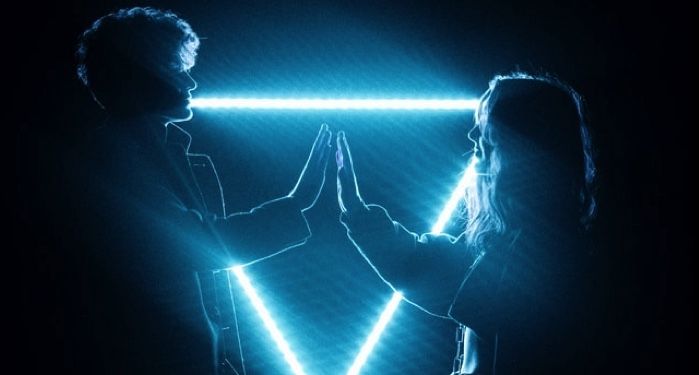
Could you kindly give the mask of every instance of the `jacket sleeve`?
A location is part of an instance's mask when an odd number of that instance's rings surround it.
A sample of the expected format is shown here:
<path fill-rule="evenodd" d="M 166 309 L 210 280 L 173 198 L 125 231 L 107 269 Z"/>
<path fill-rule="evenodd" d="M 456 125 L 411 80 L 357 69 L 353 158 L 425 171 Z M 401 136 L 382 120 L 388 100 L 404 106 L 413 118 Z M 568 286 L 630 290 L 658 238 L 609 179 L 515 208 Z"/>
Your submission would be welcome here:
<path fill-rule="evenodd" d="M 309 227 L 301 208 L 293 197 L 283 197 L 265 203 L 247 212 L 234 213 L 225 217 L 215 217 L 209 221 L 215 234 L 220 240 L 232 257 L 231 261 L 242 264 L 275 254 L 290 247 L 302 245 L 311 235 Z"/>
<path fill-rule="evenodd" d="M 219 217 L 182 199 L 186 193 L 197 195 L 196 191 L 177 191 L 170 182 L 181 182 L 191 188 L 195 180 L 188 184 L 188 164 L 183 150 L 175 150 L 180 154 L 168 153 L 163 154 L 170 157 L 160 161 L 158 150 L 152 151 L 153 155 L 145 151 L 135 152 L 127 141 L 116 142 L 111 135 L 103 140 L 99 137 L 90 148 L 89 155 L 94 155 L 76 171 L 77 181 L 84 182 L 88 185 L 74 194 L 89 197 L 78 201 L 85 209 L 84 220 L 94 233 L 98 243 L 124 239 L 120 248 L 129 248 L 128 253 L 148 253 L 160 262 L 179 269 L 208 270 L 219 269 L 246 263 L 268 256 L 292 246 L 302 244 L 311 235 L 301 208 L 293 198 L 285 197 L 265 203 L 249 211 Z"/>
<path fill-rule="evenodd" d="M 376 205 L 368 205 L 367 209 L 341 215 L 341 221 L 347 229 L 348 237 L 381 277 L 395 289 L 401 291 L 407 299 L 431 313 L 446 317 L 453 299 L 459 288 L 466 272 L 476 259 L 465 243 L 463 236 L 455 237 L 444 234 L 427 234 L 419 235 L 408 230 L 402 225 L 392 219 L 383 207 Z"/>
<path fill-rule="evenodd" d="M 285 197 L 269 201 L 248 211 L 231 214 L 224 217 L 204 214 L 199 211 L 187 207 L 171 192 L 169 196 L 170 207 L 175 208 L 172 219 L 190 235 L 199 237 L 191 239 L 193 249 L 200 249 L 199 256 L 203 258 L 194 262 L 196 269 L 212 269 L 244 264 L 273 255 L 289 248 L 303 244 L 310 236 L 310 230 L 302 210 L 293 198 Z"/>

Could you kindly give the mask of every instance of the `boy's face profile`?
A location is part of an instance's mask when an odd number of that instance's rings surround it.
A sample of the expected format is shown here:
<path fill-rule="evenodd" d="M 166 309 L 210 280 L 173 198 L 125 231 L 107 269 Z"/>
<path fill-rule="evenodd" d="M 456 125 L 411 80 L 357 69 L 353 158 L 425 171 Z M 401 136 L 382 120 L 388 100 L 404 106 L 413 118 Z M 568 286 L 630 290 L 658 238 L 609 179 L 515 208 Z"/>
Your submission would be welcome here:
<path fill-rule="evenodd" d="M 155 65 L 142 70 L 143 75 L 136 83 L 133 93 L 147 110 L 148 112 L 161 118 L 167 122 L 181 122 L 190 120 L 193 115 L 190 105 L 190 101 L 192 97 L 191 92 L 198 86 L 187 70 L 184 70 L 172 64 L 153 64 Z"/>
<path fill-rule="evenodd" d="M 160 119 L 163 123 L 172 122 L 182 122 L 191 120 L 193 114 L 190 107 L 191 93 L 198 86 L 188 71 L 182 68 L 182 64 L 163 63 L 152 56 L 144 55 L 140 60 L 124 59 L 123 63 L 118 64 L 118 70 L 102 81 L 101 90 L 94 96 L 100 103 L 104 96 L 108 99 L 105 104 L 108 112 L 118 117 L 137 117 L 145 115 Z"/>
<path fill-rule="evenodd" d="M 190 105 L 190 101 L 192 98 L 191 91 L 197 88 L 197 84 L 191 76 L 188 71 L 177 69 L 167 69 L 167 71 L 160 73 L 160 80 L 163 84 L 154 88 L 159 91 L 153 93 L 156 97 L 160 98 L 158 109 L 161 117 L 170 122 L 178 122 L 189 121 L 193 115 Z"/>

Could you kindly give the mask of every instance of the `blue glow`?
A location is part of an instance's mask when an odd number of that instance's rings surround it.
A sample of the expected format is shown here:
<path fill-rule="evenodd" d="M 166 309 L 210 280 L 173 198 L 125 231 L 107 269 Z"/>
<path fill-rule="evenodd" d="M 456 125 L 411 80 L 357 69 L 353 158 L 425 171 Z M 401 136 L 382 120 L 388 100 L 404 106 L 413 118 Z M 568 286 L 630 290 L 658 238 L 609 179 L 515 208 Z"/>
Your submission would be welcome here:
<path fill-rule="evenodd" d="M 274 99 L 240 98 L 200 98 L 191 100 L 191 106 L 198 108 L 270 110 L 278 109 L 285 110 L 450 110 L 461 111 L 476 110 L 479 99 L 442 100 L 424 99 Z M 234 273 L 284 358 L 295 375 L 305 374 L 304 370 L 255 290 L 240 265 L 229 269 Z M 404 296 L 399 292 L 395 292 L 385 308 L 360 350 L 346 375 L 358 375 Z M 472 157 L 461 178 L 432 228 L 431 233 L 441 233 L 455 210 L 466 188 L 475 184 L 477 175 L 476 166 L 479 159 Z M 465 342 L 463 361 L 471 368 L 476 358 Z M 466 326 L 467 334 L 474 334 Z"/>
<path fill-rule="evenodd" d="M 257 294 L 250 281 L 243 271 L 242 266 L 237 266 L 231 268 L 251 302 L 277 346 L 282 353 L 286 361 L 295 375 L 306 375 L 302 368 L 295 355 L 291 350 L 288 344 L 260 298 Z"/>
<path fill-rule="evenodd" d="M 464 192 L 467 187 L 475 185 L 476 181 L 477 173 L 475 168 L 478 161 L 477 157 L 472 157 L 461 179 L 457 185 L 432 228 L 430 233 L 440 233 L 443 231 L 444 227 L 451 217 L 453 212 L 462 198 Z"/>
<path fill-rule="evenodd" d="M 358 375 L 362 367 L 366 361 L 373 348 L 378 341 L 382 333 L 398 306 L 403 297 L 400 292 L 394 292 L 392 297 L 361 349 L 347 373 L 347 375 Z"/>
<path fill-rule="evenodd" d="M 285 99 L 261 98 L 195 98 L 190 101 L 190 107 L 195 108 L 220 109 L 287 110 L 434 110 L 463 111 L 476 110 L 480 99 L 317 99 L 307 98 Z"/>

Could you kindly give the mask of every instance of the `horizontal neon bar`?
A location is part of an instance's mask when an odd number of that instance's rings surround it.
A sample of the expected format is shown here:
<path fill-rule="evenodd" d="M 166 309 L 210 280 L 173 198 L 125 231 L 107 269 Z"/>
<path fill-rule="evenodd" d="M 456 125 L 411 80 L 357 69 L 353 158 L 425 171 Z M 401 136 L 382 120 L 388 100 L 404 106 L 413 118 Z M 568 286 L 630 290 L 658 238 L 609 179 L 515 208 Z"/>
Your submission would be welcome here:
<path fill-rule="evenodd" d="M 222 109 L 244 109 L 267 110 L 434 110 L 465 111 L 476 110 L 480 99 L 282 99 L 260 98 L 196 98 L 189 101 L 192 108 Z"/>

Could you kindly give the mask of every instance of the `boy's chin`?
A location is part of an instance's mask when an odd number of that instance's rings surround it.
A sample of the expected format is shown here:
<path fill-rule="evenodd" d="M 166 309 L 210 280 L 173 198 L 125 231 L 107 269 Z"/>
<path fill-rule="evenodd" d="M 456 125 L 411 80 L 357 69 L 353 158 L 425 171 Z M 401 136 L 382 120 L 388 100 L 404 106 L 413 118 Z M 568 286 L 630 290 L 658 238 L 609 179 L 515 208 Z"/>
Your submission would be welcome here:
<path fill-rule="evenodd" d="M 172 112 L 174 113 L 167 114 L 165 117 L 171 122 L 183 122 L 191 120 L 193 117 L 193 113 L 191 109 L 188 108 L 186 109 L 175 111 Z"/>

